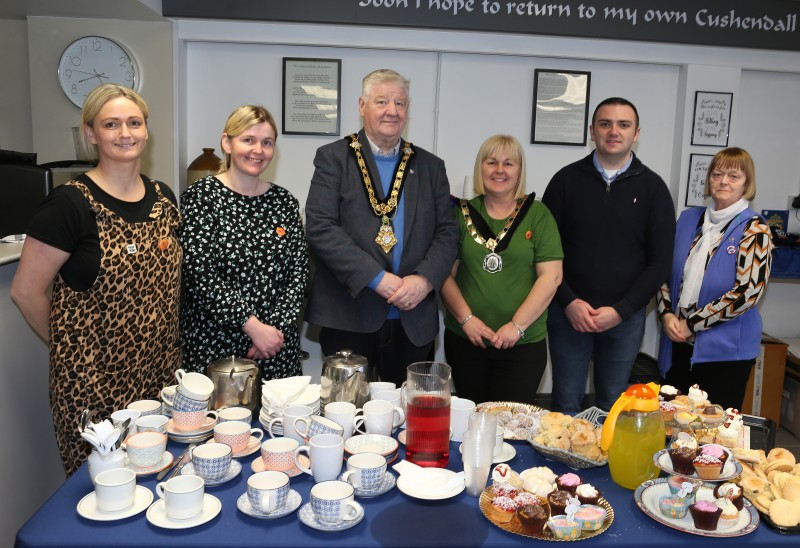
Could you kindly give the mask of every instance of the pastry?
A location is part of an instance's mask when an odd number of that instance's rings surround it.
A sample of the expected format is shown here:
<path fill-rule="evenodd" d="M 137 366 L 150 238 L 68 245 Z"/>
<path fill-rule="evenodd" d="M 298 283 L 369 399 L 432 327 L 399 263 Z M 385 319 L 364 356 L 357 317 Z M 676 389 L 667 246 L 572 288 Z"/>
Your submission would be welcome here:
<path fill-rule="evenodd" d="M 597 505 L 600 497 L 600 492 L 592 485 L 588 483 L 583 483 L 576 488 L 576 494 L 581 504 Z"/>
<path fill-rule="evenodd" d="M 582 482 L 579 476 L 573 473 L 567 473 L 560 476 L 556 478 L 556 485 L 557 489 L 563 490 L 575 494 L 577 488 Z"/>
<path fill-rule="evenodd" d="M 670 385 L 661 385 L 659 392 L 659 396 L 662 401 L 670 402 L 671 401 L 681 394 L 680 390 Z"/>
<path fill-rule="evenodd" d="M 671 422 L 673 420 L 674 416 L 678 409 L 676 405 L 669 401 L 662 401 L 659 405 L 661 414 L 663 419 L 665 423 Z"/>
<path fill-rule="evenodd" d="M 511 469 L 509 465 L 504 463 L 500 463 L 493 468 L 491 477 L 493 484 L 506 483 L 514 487 L 518 490 L 522 488 L 522 479 L 518 473 Z"/>
<path fill-rule="evenodd" d="M 733 483 L 727 482 L 715 485 L 713 493 L 716 498 L 721 498 L 725 497 L 730 499 L 732 503 L 736 506 L 737 510 L 741 511 L 744 506 L 744 495 L 742 487 Z"/>
<path fill-rule="evenodd" d="M 697 455 L 697 450 L 689 447 L 680 445 L 676 447 L 671 447 L 668 452 L 670 459 L 671 459 L 673 472 L 677 474 L 690 475 L 695 472 L 693 461 Z"/>
<path fill-rule="evenodd" d="M 517 494 L 513 499 L 518 509 L 525 505 L 546 503 L 547 501 L 533 494 L 528 492 L 522 491 Z"/>
<path fill-rule="evenodd" d="M 590 430 L 582 429 L 575 432 L 570 439 L 571 445 L 571 450 L 575 453 L 584 455 L 590 452 L 597 446 L 594 431 L 594 426 Z"/>
<path fill-rule="evenodd" d="M 664 495 L 659 498 L 659 510 L 664 516 L 675 519 L 682 519 L 687 513 L 689 504 L 685 498 L 682 498 L 676 495 Z"/>
<path fill-rule="evenodd" d="M 558 515 L 549 517 L 547 524 L 548 528 L 552 531 L 554 538 L 558 540 L 573 540 L 579 538 L 581 531 L 581 525 L 576 521 L 568 521 L 566 516 L 562 515 Z"/>
<path fill-rule="evenodd" d="M 689 411 L 685 411 L 677 410 L 674 416 L 675 421 L 682 425 L 688 425 L 692 423 L 701 421 L 697 415 Z"/>
<path fill-rule="evenodd" d="M 705 500 L 700 500 L 688 506 L 692 517 L 695 527 L 702 530 L 715 531 L 718 525 L 719 519 L 723 511 L 713 502 Z"/>
<path fill-rule="evenodd" d="M 718 444 L 706 444 L 700 447 L 699 454 L 704 455 L 708 455 L 713 456 L 719 459 L 723 463 L 723 467 L 730 455 L 730 454 L 725 448 Z"/>
<path fill-rule="evenodd" d="M 695 408 L 699 408 L 709 404 L 708 399 L 708 395 L 706 391 L 701 390 L 697 384 L 693 384 L 689 389 L 687 394 L 690 404 Z"/>
<path fill-rule="evenodd" d="M 720 508 L 722 512 L 720 515 L 720 522 L 730 524 L 737 522 L 739 515 L 739 510 L 728 497 L 724 497 L 716 499 L 715 504 Z"/>
<path fill-rule="evenodd" d="M 491 505 L 492 511 L 492 515 L 495 521 L 499 523 L 508 523 L 512 518 L 516 512 L 517 506 L 512 498 L 504 496 L 495 496 L 492 500 Z"/>
<path fill-rule="evenodd" d="M 704 422 L 711 424 L 717 424 L 725 422 L 727 418 L 727 416 L 719 405 L 707 405 L 697 409 L 698 413 Z"/>
<path fill-rule="evenodd" d="M 550 493 L 547 497 L 547 501 L 550 506 L 551 511 L 551 515 L 555 516 L 558 515 L 565 514 L 566 508 L 570 494 L 568 491 L 556 490 Z"/>
<path fill-rule="evenodd" d="M 581 524 L 581 529 L 584 531 L 595 531 L 601 528 L 604 522 L 606 515 L 606 510 L 598 506 L 591 504 L 582 504 L 579 509 L 575 514 L 574 519 Z"/>
<path fill-rule="evenodd" d="M 522 531 L 528 534 L 541 534 L 546 523 L 549 517 L 546 508 L 539 504 L 527 504 L 518 508 L 516 516 Z"/>
<path fill-rule="evenodd" d="M 523 481 L 529 478 L 540 478 L 548 483 L 553 484 L 558 476 L 549 467 L 545 466 L 538 467 L 533 467 L 525 470 L 519 475 Z"/>
<path fill-rule="evenodd" d="M 785 499 L 779 499 L 772 502 L 769 506 L 769 516 L 775 525 L 786 527 L 792 527 L 797 526 L 800 521 L 800 511 L 796 505 Z"/>
<path fill-rule="evenodd" d="M 722 461 L 714 456 L 706 455 L 699 455 L 691 462 L 695 470 L 698 477 L 705 480 L 714 480 L 718 479 L 721 473 L 723 465 Z"/>
<path fill-rule="evenodd" d="M 495 497 L 507 497 L 512 498 L 516 497 L 519 491 L 509 483 L 494 483 L 492 487 L 492 492 Z"/>
<path fill-rule="evenodd" d="M 549 482 L 540 477 L 534 476 L 526 477 L 523 483 L 523 489 L 527 492 L 542 497 L 547 497 L 553 490 L 554 482 Z"/>

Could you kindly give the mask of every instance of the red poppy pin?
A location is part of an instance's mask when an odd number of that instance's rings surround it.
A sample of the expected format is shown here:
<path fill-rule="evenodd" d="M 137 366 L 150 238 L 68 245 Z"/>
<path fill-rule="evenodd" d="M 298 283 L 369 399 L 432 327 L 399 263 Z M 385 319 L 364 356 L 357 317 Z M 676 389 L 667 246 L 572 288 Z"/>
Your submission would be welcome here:
<path fill-rule="evenodd" d="M 286 230 L 282 227 L 280 226 L 276 228 L 276 234 L 280 237 L 282 237 L 286 234 Z"/>
<path fill-rule="evenodd" d="M 165 238 L 163 238 L 159 240 L 158 244 L 158 248 L 163 251 L 167 249 L 170 245 L 170 241 Z"/>
<path fill-rule="evenodd" d="M 525 238 L 528 240 L 530 240 L 531 239 L 533 235 L 532 231 L 528 230 L 525 234 Z"/>

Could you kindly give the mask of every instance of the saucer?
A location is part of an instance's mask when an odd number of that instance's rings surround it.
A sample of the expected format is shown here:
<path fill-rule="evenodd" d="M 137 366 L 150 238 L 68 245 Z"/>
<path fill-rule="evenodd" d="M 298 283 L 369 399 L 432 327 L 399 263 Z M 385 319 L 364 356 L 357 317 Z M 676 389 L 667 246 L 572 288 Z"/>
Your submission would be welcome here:
<path fill-rule="evenodd" d="M 214 426 L 217 424 L 217 420 L 212 417 L 206 417 L 198 429 L 189 431 L 176 430 L 173 419 L 169 420 L 166 425 L 167 433 L 177 438 L 194 437 L 213 431 Z"/>
<path fill-rule="evenodd" d="M 155 526 L 170 529 L 182 529 L 189 528 L 201 525 L 209 521 L 218 515 L 222 506 L 220 500 L 212 495 L 206 493 L 204 496 L 203 509 L 197 516 L 183 520 L 173 520 L 166 515 L 165 502 L 162 498 L 150 506 L 146 515 L 148 521 Z"/>
<path fill-rule="evenodd" d="M 251 468 L 254 473 L 262 472 L 267 470 L 262 457 L 260 456 L 251 463 Z M 290 477 L 295 477 L 303 473 L 303 471 L 296 467 L 289 470 L 281 470 Z M 305 467 L 310 467 L 310 460 L 305 455 L 299 455 L 298 459 Z"/>
<path fill-rule="evenodd" d="M 240 451 L 232 453 L 233 458 L 239 458 L 248 456 L 260 450 L 262 440 L 256 437 L 251 435 L 248 441 L 248 444 L 246 448 Z"/>
<path fill-rule="evenodd" d="M 300 521 L 305 525 L 317 530 L 330 532 L 346 530 L 353 527 L 362 521 L 364 517 L 364 512 L 358 518 L 349 521 L 345 520 L 336 524 L 330 524 L 321 522 L 317 520 L 313 512 L 310 501 L 302 506 L 298 514 Z"/>
<path fill-rule="evenodd" d="M 397 439 L 400 444 L 406 445 L 406 440 L 407 430 L 403 430 L 397 435 Z"/>
<path fill-rule="evenodd" d="M 235 478 L 241 473 L 242 465 L 238 461 L 232 460 L 228 469 L 223 477 L 215 480 L 209 480 L 204 478 L 206 488 L 207 487 L 213 487 L 227 482 Z M 188 462 L 182 467 L 180 474 L 183 475 L 199 475 L 196 472 L 192 462 Z"/>
<path fill-rule="evenodd" d="M 163 455 L 161 461 L 153 465 L 145 467 L 141 467 L 133 464 L 126 458 L 125 463 L 127 468 L 129 468 L 135 472 L 137 476 L 145 476 L 159 472 L 170 466 L 174 460 L 174 456 L 167 450 Z"/>
<path fill-rule="evenodd" d="M 493 458 L 493 464 L 496 464 L 506 462 L 510 460 L 516 456 L 516 449 L 510 444 L 504 441 L 501 451 L 499 455 Z M 461 444 L 459 444 L 459 453 L 463 453 Z"/>
<path fill-rule="evenodd" d="M 84 518 L 97 521 L 111 521 L 118 520 L 133 516 L 140 513 L 149 507 L 154 497 L 153 492 L 143 486 L 137 485 L 135 492 L 133 505 L 123 510 L 116 512 L 102 512 L 97 507 L 96 495 L 94 491 L 83 497 L 77 505 L 77 512 Z"/>
<path fill-rule="evenodd" d="M 302 496 L 296 490 L 290 490 L 285 504 L 282 508 L 272 512 L 261 512 L 253 507 L 246 492 L 241 495 L 237 500 L 237 508 L 243 513 L 251 517 L 258 519 L 273 519 L 283 517 L 292 513 L 302 504 Z"/>
<path fill-rule="evenodd" d="M 461 481 L 455 482 L 446 490 L 433 490 L 427 489 L 428 484 L 441 484 L 442 481 L 449 481 L 451 477 L 455 477 L 457 474 L 450 470 L 439 468 L 423 468 L 416 473 L 411 475 L 418 477 L 414 480 L 409 479 L 409 474 L 401 475 L 397 481 L 397 487 L 403 493 L 411 497 L 426 500 L 443 500 L 460 494 L 465 488 L 465 482 L 462 477 Z M 420 475 L 428 476 L 428 478 L 420 477 Z"/>
<path fill-rule="evenodd" d="M 396 486 L 396 480 L 395 476 L 387 471 L 384 476 L 382 483 L 377 488 L 369 490 L 360 489 L 354 487 L 355 496 L 359 498 L 370 498 L 379 496 L 386 493 Z M 339 479 L 342 479 L 340 475 Z"/>

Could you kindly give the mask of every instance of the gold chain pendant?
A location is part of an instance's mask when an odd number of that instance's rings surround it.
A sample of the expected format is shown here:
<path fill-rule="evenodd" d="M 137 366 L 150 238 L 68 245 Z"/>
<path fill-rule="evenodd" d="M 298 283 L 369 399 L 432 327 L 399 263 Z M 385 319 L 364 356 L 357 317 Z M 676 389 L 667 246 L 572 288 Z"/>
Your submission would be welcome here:
<path fill-rule="evenodd" d="M 378 234 L 375 239 L 375 242 L 383 249 L 385 253 L 388 253 L 397 242 L 392 226 L 388 217 L 383 216 L 381 225 Z"/>

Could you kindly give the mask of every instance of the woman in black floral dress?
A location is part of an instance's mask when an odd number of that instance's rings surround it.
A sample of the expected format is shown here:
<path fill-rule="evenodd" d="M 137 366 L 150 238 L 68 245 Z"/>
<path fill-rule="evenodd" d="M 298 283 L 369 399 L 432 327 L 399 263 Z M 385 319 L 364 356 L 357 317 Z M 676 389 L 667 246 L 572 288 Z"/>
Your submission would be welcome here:
<path fill-rule="evenodd" d="M 245 356 L 258 362 L 263 380 L 303 374 L 299 358 L 299 316 L 309 272 L 308 252 L 300 217 L 298 200 L 282 187 L 260 179 L 274 156 L 277 132 L 275 120 L 265 108 L 258 106 L 243 106 L 236 109 L 228 119 L 221 140 L 224 159 L 217 175 L 198 180 L 183 193 L 180 201 L 183 218 L 179 236 L 184 250 L 181 331 L 184 343 L 182 367 L 188 371 L 204 372 L 209 363 L 227 356 Z"/>

